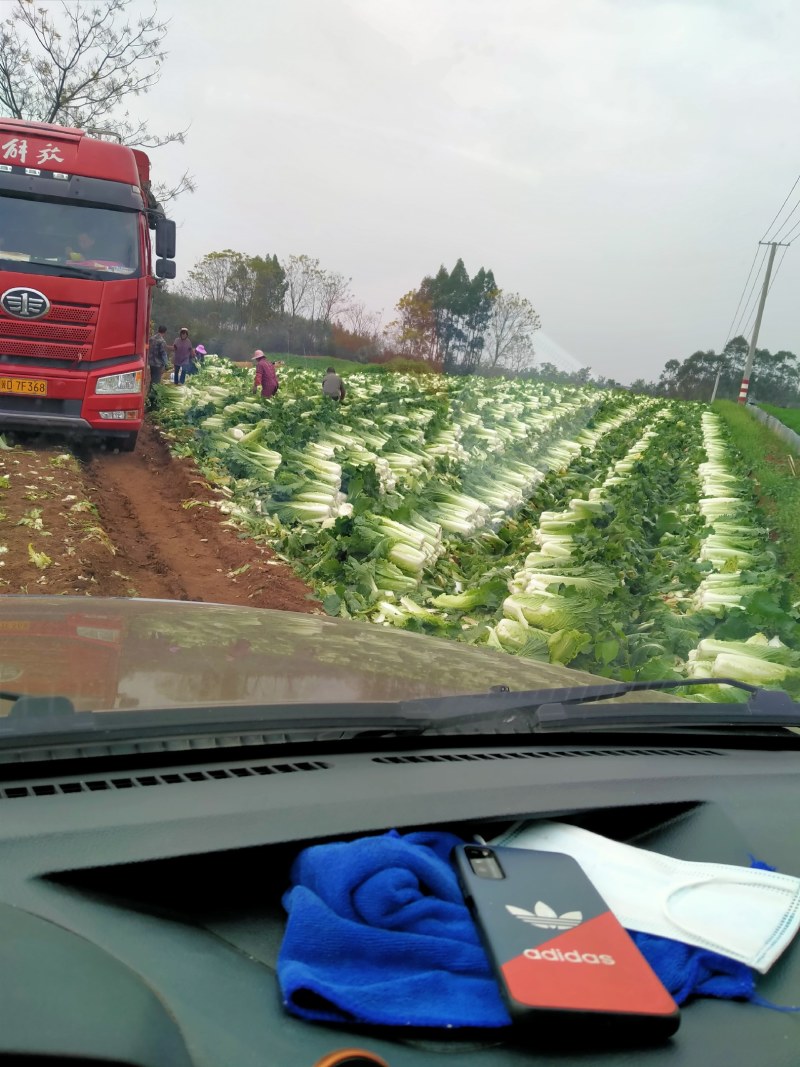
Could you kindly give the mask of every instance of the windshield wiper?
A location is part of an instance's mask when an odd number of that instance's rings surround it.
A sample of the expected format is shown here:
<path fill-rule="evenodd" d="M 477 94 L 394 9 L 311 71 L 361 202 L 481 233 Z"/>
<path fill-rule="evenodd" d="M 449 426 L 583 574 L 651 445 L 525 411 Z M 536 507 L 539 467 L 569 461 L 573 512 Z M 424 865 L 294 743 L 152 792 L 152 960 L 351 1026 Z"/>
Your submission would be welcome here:
<path fill-rule="evenodd" d="M 97 276 L 99 272 L 97 269 L 66 266 L 60 265 L 59 270 L 58 277 L 68 278 L 77 277 L 93 280 L 98 280 Z"/>
<path fill-rule="evenodd" d="M 562 703 L 543 704 L 536 710 L 533 729 L 538 733 L 549 732 L 594 731 L 606 729 L 666 729 L 730 727 L 743 726 L 765 728 L 800 727 L 800 705 L 784 692 L 755 689 L 746 703 L 723 704 L 700 702 L 674 703 L 619 703 L 598 707 L 571 707 Z"/>
<path fill-rule="evenodd" d="M 62 263 L 47 262 L 34 260 L 19 261 L 19 266 L 16 261 L 7 260 L 0 263 L 0 270 L 7 271 L 19 271 L 23 266 L 27 272 L 65 278 L 80 277 L 86 278 L 96 280 L 97 271 L 89 268 L 83 268 Z"/>
<path fill-rule="evenodd" d="M 435 731 L 443 727 L 502 726 L 515 731 L 552 732 L 653 727 L 663 729 L 671 728 L 752 725 L 767 727 L 800 727 L 800 705 L 783 691 L 768 690 L 732 679 L 701 679 L 616 683 L 548 690 L 514 691 L 499 686 L 489 693 L 422 699 L 401 704 L 404 713 L 418 716 L 417 731 Z M 728 685 L 749 693 L 748 702 L 725 704 L 687 701 L 665 702 L 618 703 L 597 707 L 592 705 L 631 693 L 688 687 Z M 409 721 L 407 729 L 413 733 L 414 726 Z"/>
<path fill-rule="evenodd" d="M 463 714 L 485 710 L 497 713 L 503 710 L 523 709 L 528 710 L 547 704 L 580 704 L 611 699 L 639 691 L 659 691 L 693 686 L 718 685 L 728 685 L 751 693 L 762 692 L 759 687 L 735 680 L 718 678 L 620 682 L 612 682 L 544 690 L 526 690 L 514 691 L 503 685 L 495 686 L 485 693 L 428 697 L 402 702 L 397 705 L 421 715 L 427 714 L 434 716 L 455 711 Z"/>
<path fill-rule="evenodd" d="M 328 704 L 235 705 L 126 711 L 76 712 L 71 702 L 63 697 L 39 697 L 0 691 L 0 699 L 15 701 L 8 716 L 0 718 L 0 745 L 6 747 L 25 740 L 74 743 L 78 734 L 85 733 L 88 741 L 144 740 L 234 734 L 287 734 L 294 739 L 310 731 L 330 737 L 376 735 L 400 736 L 444 733 L 462 728 L 526 734 L 601 730 L 742 727 L 800 727 L 800 705 L 782 691 L 766 690 L 730 679 L 696 679 L 675 681 L 616 683 L 544 690 L 512 691 L 500 685 L 485 693 L 441 696 L 394 702 L 371 701 Z M 596 705 L 632 692 L 723 684 L 749 692 L 747 703 L 637 702 Z"/>

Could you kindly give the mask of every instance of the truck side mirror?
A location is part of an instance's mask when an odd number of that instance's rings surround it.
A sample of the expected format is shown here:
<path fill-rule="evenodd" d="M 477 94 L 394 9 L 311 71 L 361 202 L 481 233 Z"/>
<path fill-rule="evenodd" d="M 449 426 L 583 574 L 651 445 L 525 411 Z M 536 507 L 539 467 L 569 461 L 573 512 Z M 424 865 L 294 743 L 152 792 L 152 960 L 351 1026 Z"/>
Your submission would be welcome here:
<path fill-rule="evenodd" d="M 156 245 L 156 255 L 161 258 L 168 259 L 174 259 L 176 250 L 176 227 L 175 222 L 162 217 L 157 220 L 155 229 Z"/>
<path fill-rule="evenodd" d="M 176 276 L 176 265 L 174 260 L 161 258 L 156 260 L 155 267 L 155 272 L 157 278 L 164 279 L 174 279 Z"/>

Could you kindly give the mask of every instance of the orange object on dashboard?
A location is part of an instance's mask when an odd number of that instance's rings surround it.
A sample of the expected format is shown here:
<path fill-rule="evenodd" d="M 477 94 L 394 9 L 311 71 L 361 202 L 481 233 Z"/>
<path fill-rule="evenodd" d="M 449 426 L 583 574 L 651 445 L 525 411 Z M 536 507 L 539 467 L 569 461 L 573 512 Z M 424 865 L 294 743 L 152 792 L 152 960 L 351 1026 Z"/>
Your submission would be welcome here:
<path fill-rule="evenodd" d="M 375 1053 L 360 1049 L 343 1049 L 324 1055 L 313 1067 L 389 1067 L 386 1061 Z"/>

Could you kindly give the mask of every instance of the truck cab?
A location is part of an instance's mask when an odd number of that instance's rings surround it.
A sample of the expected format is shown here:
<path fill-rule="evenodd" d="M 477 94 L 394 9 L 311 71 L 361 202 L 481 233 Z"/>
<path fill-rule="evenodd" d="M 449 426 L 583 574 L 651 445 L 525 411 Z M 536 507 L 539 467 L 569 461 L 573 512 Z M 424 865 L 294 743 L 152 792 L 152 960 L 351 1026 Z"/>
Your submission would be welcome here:
<path fill-rule="evenodd" d="M 152 197 L 148 156 L 127 146 L 91 137 L 81 130 L 3 118 L 0 122 L 0 428 L 75 434 L 102 439 L 124 451 L 133 450 L 142 421 L 152 289 L 157 277 L 174 278 L 175 228 Z M 155 230 L 157 261 L 153 260 L 149 231 Z"/>

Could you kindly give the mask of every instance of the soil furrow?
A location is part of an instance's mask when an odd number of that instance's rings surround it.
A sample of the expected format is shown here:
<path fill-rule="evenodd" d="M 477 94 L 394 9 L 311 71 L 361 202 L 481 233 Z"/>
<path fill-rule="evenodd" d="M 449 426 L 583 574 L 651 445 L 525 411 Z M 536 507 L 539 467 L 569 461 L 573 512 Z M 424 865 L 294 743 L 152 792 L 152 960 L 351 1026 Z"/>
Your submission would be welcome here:
<path fill-rule="evenodd" d="M 117 551 L 117 559 L 140 597 L 193 600 L 308 612 L 318 608 L 304 583 L 283 563 L 275 559 L 267 548 L 244 539 L 232 528 L 223 526 L 218 509 L 201 506 L 185 508 L 185 501 L 213 502 L 216 498 L 190 460 L 173 459 L 157 430 L 148 424 L 142 430 L 135 454 L 89 453 L 84 457 L 88 492 L 99 513 L 101 523 Z"/>

